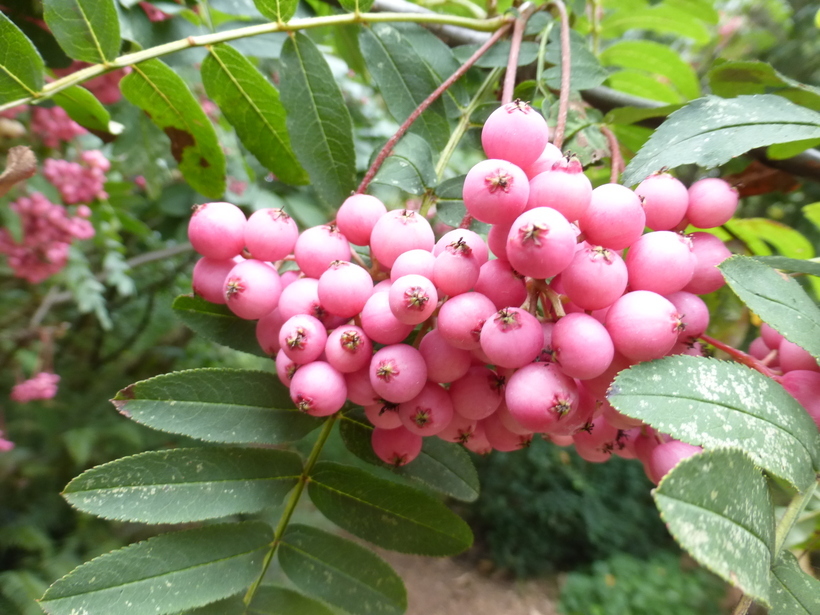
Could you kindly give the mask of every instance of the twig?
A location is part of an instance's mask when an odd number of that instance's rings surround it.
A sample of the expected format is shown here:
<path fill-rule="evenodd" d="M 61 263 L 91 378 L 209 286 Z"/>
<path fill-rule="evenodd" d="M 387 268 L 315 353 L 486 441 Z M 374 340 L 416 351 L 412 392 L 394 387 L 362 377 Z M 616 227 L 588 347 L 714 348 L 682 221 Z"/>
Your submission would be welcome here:
<path fill-rule="evenodd" d="M 509 21 L 501 27 L 461 66 L 423 101 L 419 105 L 402 124 L 397 131 L 387 142 L 377 156 L 366 173 L 356 192 L 360 194 L 364 193 L 370 183 L 395 146 L 413 123 L 432 103 L 456 81 L 467 72 L 471 66 L 499 40 L 507 31 L 511 25 Z"/>
<path fill-rule="evenodd" d="M 606 138 L 611 151 L 611 170 L 610 183 L 618 183 L 620 176 L 624 169 L 624 163 L 618 140 L 612 130 L 605 126 L 601 125 L 599 127 L 602 133 Z"/>
<path fill-rule="evenodd" d="M 705 334 L 698 337 L 703 341 L 727 353 L 736 361 L 761 373 L 766 376 L 774 379 L 777 375 L 759 360 L 750 355 Z"/>
<path fill-rule="evenodd" d="M 558 10 L 561 20 L 560 40 L 561 44 L 561 84 L 559 96 L 559 112 L 553 140 L 554 145 L 559 149 L 563 147 L 564 136 L 568 113 L 571 78 L 571 60 L 569 19 L 565 4 L 562 0 L 553 0 L 549 3 Z"/>
<path fill-rule="evenodd" d="M 516 79 L 518 62 L 521 44 L 528 20 L 533 13 L 537 11 L 540 7 L 527 3 L 523 7 L 515 21 L 513 32 L 511 39 L 511 44 L 506 72 L 502 91 L 501 104 L 505 105 L 512 102 Z"/>

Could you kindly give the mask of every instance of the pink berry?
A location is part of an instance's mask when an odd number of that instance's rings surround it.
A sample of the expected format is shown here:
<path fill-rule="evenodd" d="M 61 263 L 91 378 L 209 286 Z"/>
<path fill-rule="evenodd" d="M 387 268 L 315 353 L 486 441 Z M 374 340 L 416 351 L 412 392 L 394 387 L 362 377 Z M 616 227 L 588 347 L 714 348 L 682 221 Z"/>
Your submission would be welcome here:
<path fill-rule="evenodd" d="M 282 325 L 285 321 L 282 317 L 278 307 L 268 314 L 262 317 L 257 321 L 256 328 L 256 335 L 258 343 L 264 352 L 270 356 L 275 356 L 279 351 L 281 347 L 279 343 L 279 333 Z"/>
<path fill-rule="evenodd" d="M 349 400 L 353 403 L 365 407 L 377 403 L 384 403 L 380 398 L 373 388 L 370 382 L 369 367 L 369 362 L 366 367 L 357 371 L 343 374 L 345 379 Z"/>
<path fill-rule="evenodd" d="M 689 193 L 683 183 L 668 173 L 659 173 L 651 176 L 642 181 L 635 190 L 636 194 L 644 199 L 644 209 L 646 216 L 646 226 L 655 231 L 672 230 L 680 224 L 685 216 L 689 203 Z"/>
<path fill-rule="evenodd" d="M 493 449 L 486 436 L 485 428 L 482 421 L 478 421 L 475 426 L 469 438 L 465 439 L 463 443 L 465 448 L 478 455 L 487 455 L 491 453 Z"/>
<path fill-rule="evenodd" d="M 412 332 L 414 325 L 404 323 L 397 319 L 390 307 L 390 297 L 388 292 L 374 292 L 366 303 L 361 314 L 361 325 L 368 337 L 376 343 L 383 344 L 396 344 L 402 341 Z"/>
<path fill-rule="evenodd" d="M 465 444 L 474 436 L 478 423 L 476 420 L 467 418 L 455 413 L 449 425 L 443 430 L 436 435 L 446 441 Z"/>
<path fill-rule="evenodd" d="M 560 149 L 551 143 L 547 143 L 538 158 L 530 165 L 523 169 L 530 180 L 539 174 L 552 169 L 553 165 L 564 157 Z"/>
<path fill-rule="evenodd" d="M 423 276 L 429 280 L 432 279 L 435 260 L 435 255 L 430 251 L 418 249 L 413 249 L 399 255 L 395 260 L 390 272 L 390 279 L 394 281 L 403 276 L 411 274 L 415 274 Z"/>
<path fill-rule="evenodd" d="M 748 353 L 755 358 L 759 360 L 763 360 L 771 353 L 771 349 L 766 345 L 765 340 L 761 337 L 756 337 L 749 345 Z"/>
<path fill-rule="evenodd" d="M 543 279 L 553 277 L 565 269 L 573 259 L 577 244 L 575 232 L 567 220 L 556 210 L 546 207 L 539 207 L 525 212 L 514 221 L 507 238 L 506 254 L 511 266 L 523 275 L 539 279 Z"/>
<path fill-rule="evenodd" d="M 290 387 L 290 396 L 297 409 L 312 416 L 327 416 L 341 409 L 346 400 L 347 394 L 346 384 L 343 375 L 327 363 L 322 361 L 316 361 L 301 366 L 292 377 Z"/>
<path fill-rule="evenodd" d="M 274 268 L 264 262 L 253 260 L 246 260 L 235 265 L 231 270 L 225 280 L 223 290 L 227 305 L 232 312 L 241 318 L 252 320 L 258 319 L 268 314 L 277 307 L 282 290 L 278 274 Z"/>
<path fill-rule="evenodd" d="M 454 411 L 449 392 L 437 384 L 427 382 L 419 394 L 412 399 L 401 404 L 399 408 L 399 416 L 404 427 L 411 432 L 423 436 L 436 435 L 446 428 L 452 420 Z"/>
<path fill-rule="evenodd" d="M 586 310 L 600 310 L 613 304 L 623 293 L 627 286 L 628 274 L 627 267 L 623 260 L 616 252 L 600 246 L 586 246 L 576 252 L 571 263 L 561 274 L 561 283 L 565 293 L 573 303 Z"/>
<path fill-rule="evenodd" d="M 351 318 L 360 312 L 371 295 L 373 290 L 373 281 L 368 271 L 359 266 L 346 261 L 333 261 L 325 272 L 321 274 L 317 289 L 320 302 L 331 314 L 346 318 Z"/>
<path fill-rule="evenodd" d="M 380 399 L 378 402 L 370 404 L 364 406 L 365 415 L 374 427 L 385 429 L 394 429 L 398 427 L 403 427 L 401 419 L 399 415 L 399 404 L 388 402 Z"/>
<path fill-rule="evenodd" d="M 542 334 L 540 322 L 528 312 L 519 308 L 507 307 L 501 309 L 485 321 L 481 331 L 480 340 L 481 348 L 491 363 L 501 367 L 510 368 L 520 368 L 535 360 L 542 350 Z"/>
<path fill-rule="evenodd" d="M 685 341 L 696 339 L 706 332 L 710 319 L 708 308 L 704 301 L 696 295 L 683 291 L 679 291 L 665 296 L 675 307 L 678 314 L 680 315 L 683 327 L 679 334 L 679 340 Z"/>
<path fill-rule="evenodd" d="M 556 365 L 541 363 L 532 363 L 517 371 L 507 382 L 505 398 L 510 413 L 518 423 L 536 433 L 550 432 L 562 417 L 578 406 L 578 388 L 574 381 L 559 370 Z"/>
<path fill-rule="evenodd" d="M 455 412 L 470 419 L 479 420 L 495 412 L 503 399 L 504 379 L 491 370 L 483 366 L 473 366 L 468 371 L 466 375 L 451 384 L 449 391 Z"/>
<path fill-rule="evenodd" d="M 638 361 L 646 361 L 662 357 L 672 348 L 677 341 L 681 326 L 680 318 L 673 304 L 658 294 L 648 291 L 639 291 L 626 293 L 612 305 L 607 314 L 605 326 L 611 337 L 616 350 L 628 358 Z"/>
<path fill-rule="evenodd" d="M 511 415 L 507 406 L 506 401 L 502 400 L 502 402 L 497 409 L 491 416 L 496 417 L 507 430 L 518 435 L 528 435 L 532 434 L 532 431 L 523 426 Z"/>
<path fill-rule="evenodd" d="M 692 279 L 682 290 L 699 295 L 707 294 L 719 289 L 725 284 L 725 280 L 717 265 L 730 257 L 731 253 L 721 240 L 713 235 L 703 232 L 697 232 L 690 235 L 693 251 L 696 261 Z"/>
<path fill-rule="evenodd" d="M 695 182 L 689 188 L 689 204 L 687 209 L 686 216 L 691 224 L 696 227 L 705 229 L 717 227 L 725 223 L 732 218 L 737 208 L 739 198 L 737 190 L 731 186 L 724 180 L 717 178 L 707 178 Z"/>
<path fill-rule="evenodd" d="M 770 349 L 777 349 L 782 341 L 783 337 L 779 332 L 766 323 L 762 323 L 760 327 L 760 334 L 766 345 Z"/>
<path fill-rule="evenodd" d="M 245 245 L 253 258 L 257 260 L 270 261 L 279 261 L 292 253 L 299 234 L 295 221 L 281 209 L 260 209 L 252 214 L 245 225 L 244 236 Z"/>
<path fill-rule="evenodd" d="M 458 295 L 447 300 L 440 308 L 437 321 L 437 327 L 442 337 L 452 346 L 466 350 L 470 350 L 480 347 L 480 335 L 483 324 L 496 310 L 494 304 L 485 296 L 475 292 L 469 292 Z"/>
<path fill-rule="evenodd" d="M 610 336 L 605 327 L 593 317 L 582 313 L 569 314 L 558 320 L 552 332 L 551 343 L 555 361 L 568 376 L 584 380 L 600 376 L 611 364 L 614 357 L 614 346 Z"/>
<path fill-rule="evenodd" d="M 298 314 L 285 321 L 279 332 L 279 345 L 288 357 L 293 361 L 301 365 L 312 362 L 319 358 L 324 351 L 327 338 L 326 330 L 320 321 L 310 315 Z"/>
<path fill-rule="evenodd" d="M 413 460 L 420 454 L 422 446 L 422 437 L 409 431 L 403 427 L 388 430 L 379 428 L 374 428 L 371 438 L 371 442 L 374 452 L 382 461 L 396 467 L 405 465 Z"/>
<path fill-rule="evenodd" d="M 779 365 L 784 373 L 796 370 L 804 370 L 820 372 L 820 366 L 815 358 L 807 351 L 798 345 L 783 338 L 781 341 L 778 348 Z"/>
<path fill-rule="evenodd" d="M 531 209 L 538 207 L 549 207 L 561 213 L 567 220 L 572 221 L 578 220 L 587 209 L 591 201 L 592 187 L 590 180 L 584 175 L 582 166 L 576 157 L 568 157 L 557 161 L 551 170 L 537 175 L 530 180 L 530 186 L 529 197 L 526 208 Z"/>
<path fill-rule="evenodd" d="M 497 412 L 488 417 L 482 420 L 485 436 L 493 449 L 502 452 L 510 452 L 526 448 L 532 443 L 533 433 L 523 434 L 519 434 L 507 429 Z"/>
<path fill-rule="evenodd" d="M 300 366 L 289 358 L 281 348 L 276 355 L 275 364 L 277 375 L 282 384 L 289 387 L 293 376 Z"/>
<path fill-rule="evenodd" d="M 665 475 L 684 459 L 699 453 L 703 450 L 701 447 L 674 440 L 660 444 L 653 449 L 651 453 L 648 465 L 648 474 L 657 485 Z"/>
<path fill-rule="evenodd" d="M 451 297 L 471 290 L 478 279 L 481 264 L 474 254 L 472 249 L 463 239 L 459 238 L 446 246 L 436 257 L 433 274 L 433 282 L 441 294 Z"/>
<path fill-rule="evenodd" d="M 419 350 L 428 368 L 428 380 L 439 383 L 447 383 L 455 381 L 465 375 L 471 366 L 471 356 L 469 351 L 457 348 L 449 344 L 442 336 L 438 329 L 432 329 L 423 337 L 419 346 Z"/>
<path fill-rule="evenodd" d="M 420 249 L 431 251 L 435 243 L 433 230 L 428 221 L 415 211 L 405 209 L 389 211 L 378 219 L 373 228 L 370 239 L 371 254 L 380 264 L 387 268 L 391 268 L 399 255 L 413 249 Z"/>
<path fill-rule="evenodd" d="M 225 304 L 224 285 L 225 279 L 236 264 L 242 261 L 233 259 L 218 260 L 202 257 L 196 263 L 193 270 L 192 280 L 193 292 L 207 301 L 216 304 Z"/>
<path fill-rule="evenodd" d="M 508 261 L 506 250 L 507 240 L 512 224 L 496 224 L 491 227 L 488 233 L 487 243 L 490 250 L 498 259 Z"/>
<path fill-rule="evenodd" d="M 488 158 L 497 158 L 510 161 L 523 168 L 532 165 L 544 151 L 549 139 L 549 130 L 545 119 L 535 110 L 524 102 L 517 100 L 497 109 L 488 117 L 482 130 L 481 138 L 484 151 Z"/>
<path fill-rule="evenodd" d="M 776 380 L 786 389 L 786 391 L 790 394 L 802 405 L 820 429 L 820 372 L 809 370 L 792 370 Z"/>
<path fill-rule="evenodd" d="M 395 403 L 402 403 L 412 399 L 421 392 L 427 379 L 427 369 L 423 358 L 418 350 L 411 346 L 403 344 L 392 344 L 384 347 L 374 354 L 370 364 L 370 378 L 373 388 L 382 398 Z"/>
<path fill-rule="evenodd" d="M 492 301 L 497 309 L 501 309 L 505 307 L 520 307 L 527 298 L 527 291 L 524 277 L 517 272 L 505 261 L 498 259 L 492 259 L 481 266 L 478 279 L 474 286 L 475 291 L 484 295 Z"/>
<path fill-rule="evenodd" d="M 432 282 L 423 276 L 411 274 L 402 277 L 394 281 L 390 288 L 388 296 L 390 309 L 397 320 L 407 325 L 416 325 L 428 319 L 436 309 L 438 300 L 438 295 L 435 287 Z"/>
<path fill-rule="evenodd" d="M 597 187 L 593 190 L 589 207 L 579 220 L 580 227 L 590 244 L 599 245 L 615 250 L 620 250 L 629 246 L 641 236 L 645 226 L 645 215 L 640 197 L 633 191 L 621 185 L 609 183 Z"/>
<path fill-rule="evenodd" d="M 360 327 L 353 325 L 342 325 L 334 330 L 328 335 L 324 351 L 328 362 L 336 369 L 344 374 L 358 371 L 369 366 L 373 351 L 372 342 Z"/>
<path fill-rule="evenodd" d="M 279 309 L 285 321 L 296 314 L 307 314 L 316 318 L 324 324 L 326 328 L 334 328 L 344 322 L 343 318 L 331 314 L 321 303 L 318 296 L 318 280 L 311 278 L 301 278 L 293 282 L 282 290 L 279 302 Z"/>
<path fill-rule="evenodd" d="M 214 202 L 195 206 L 188 228 L 188 236 L 195 250 L 203 256 L 217 260 L 223 260 L 230 259 L 240 254 L 244 247 L 244 235 L 246 220 L 244 213 L 233 204 L 222 202 Z"/>
<path fill-rule="evenodd" d="M 488 260 L 489 256 L 489 249 L 484 239 L 478 234 L 467 229 L 462 229 L 458 228 L 447 232 L 437 241 L 433 249 L 433 255 L 437 256 L 443 252 L 448 246 L 455 242 L 460 242 L 466 244 L 472 251 L 473 256 L 478 260 L 479 264 L 483 266 Z"/>
<path fill-rule="evenodd" d="M 529 195 L 529 182 L 527 176 L 518 166 L 505 160 L 489 159 L 480 162 L 473 166 L 465 178 L 463 190 L 463 200 L 468 213 L 476 219 L 489 224 L 508 224 L 524 211 Z"/>
<path fill-rule="evenodd" d="M 573 436 L 588 425 L 600 412 L 601 402 L 588 390 L 583 381 L 575 380 L 578 391 L 578 403 L 567 412 L 558 417 L 557 421 L 550 427 L 549 435 L 569 436 Z"/>
<path fill-rule="evenodd" d="M 617 411 L 608 401 L 604 400 L 601 406 L 601 414 L 609 424 L 621 430 L 624 430 L 642 426 L 643 424 L 641 420 L 629 417 Z"/>
<path fill-rule="evenodd" d="M 368 245 L 373 227 L 381 216 L 385 214 L 387 210 L 384 204 L 378 198 L 363 194 L 355 194 L 345 200 L 337 211 L 336 223 L 344 236 L 354 245 L 363 246 Z"/>
<path fill-rule="evenodd" d="M 629 276 L 629 285 L 632 290 L 647 290 L 665 295 L 679 291 L 691 281 L 694 271 L 696 260 L 693 252 L 691 239 L 669 231 L 658 231 L 645 234 L 632 244 L 626 258 L 626 264 Z"/>
<path fill-rule="evenodd" d="M 595 378 L 589 379 L 583 381 L 584 387 L 596 398 L 600 400 L 604 400 L 611 385 L 618 373 L 628 368 L 637 362 L 623 356 L 616 351 L 612 362 L 605 372 Z"/>
<path fill-rule="evenodd" d="M 294 256 L 299 267 L 306 276 L 313 278 L 319 278 L 334 261 L 349 261 L 351 257 L 351 250 L 348 240 L 338 229 L 335 225 L 324 225 L 310 228 L 306 230 L 298 237 L 294 249 Z"/>

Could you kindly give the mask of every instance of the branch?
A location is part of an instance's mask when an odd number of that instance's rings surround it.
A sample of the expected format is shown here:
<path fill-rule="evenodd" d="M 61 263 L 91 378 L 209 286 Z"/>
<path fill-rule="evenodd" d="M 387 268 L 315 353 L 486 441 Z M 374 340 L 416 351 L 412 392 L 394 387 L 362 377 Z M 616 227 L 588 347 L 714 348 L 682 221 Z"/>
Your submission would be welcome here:
<path fill-rule="evenodd" d="M 550 4 L 557 9 L 561 17 L 560 41 L 561 45 L 561 83 L 559 97 L 559 113 L 553 140 L 554 145 L 560 150 L 563 144 L 565 128 L 568 114 L 571 79 L 570 30 L 568 14 L 564 2 L 560 0 L 553 0 Z"/>
<path fill-rule="evenodd" d="M 501 104 L 505 105 L 512 102 L 515 85 L 520 48 L 528 20 L 533 13 L 537 11 L 540 7 L 527 3 L 523 7 L 515 22 L 508 59 L 508 63 L 502 90 Z"/>

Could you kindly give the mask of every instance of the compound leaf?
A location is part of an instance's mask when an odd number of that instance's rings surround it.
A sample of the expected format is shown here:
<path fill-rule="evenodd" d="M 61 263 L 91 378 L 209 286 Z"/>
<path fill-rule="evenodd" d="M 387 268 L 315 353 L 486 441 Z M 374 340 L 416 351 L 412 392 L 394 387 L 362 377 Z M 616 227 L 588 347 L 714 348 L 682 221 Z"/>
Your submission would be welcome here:
<path fill-rule="evenodd" d="M 120 86 L 125 98 L 148 114 L 151 119 L 170 139 L 171 152 L 187 182 L 204 196 L 215 199 L 221 197 L 225 189 L 226 160 L 212 124 L 182 78 L 173 70 L 158 60 L 150 60 L 133 66 L 133 71 L 122 79 Z"/>
<path fill-rule="evenodd" d="M 700 87 L 697 76 L 690 64 L 686 62 L 668 46 L 652 41 L 631 41 L 625 40 L 618 42 L 604 50 L 600 56 L 601 63 L 606 66 L 615 66 L 647 72 L 663 77 L 683 96 L 688 99 L 693 99 L 700 96 Z"/>
<path fill-rule="evenodd" d="M 815 480 L 815 468 L 820 467 L 820 436 L 811 418 L 792 396 L 773 380 L 740 364 L 689 356 L 675 356 L 634 366 L 620 373 L 612 385 L 609 400 L 616 409 L 682 441 L 708 448 L 733 447 L 742 449 L 762 468 L 786 480 L 800 491 Z"/>
<path fill-rule="evenodd" d="M 794 104 L 777 95 L 767 94 L 724 99 L 713 96 L 697 99 L 674 113 L 657 129 L 626 168 L 623 184 L 636 184 L 652 173 L 663 168 L 673 168 L 684 164 L 693 163 L 707 168 L 719 165 L 754 148 L 800 140 L 820 138 L 820 113 Z"/>
<path fill-rule="evenodd" d="M 281 384 L 274 373 L 233 369 L 207 368 L 174 372 L 135 383 L 118 392 L 112 401 L 119 412 L 139 423 L 167 432 L 181 434 L 211 442 L 277 444 L 296 441 L 317 427 L 322 421 L 294 410 L 287 388 Z"/>
<path fill-rule="evenodd" d="M 197 297 L 183 295 L 175 298 L 172 307 L 176 314 L 190 329 L 209 340 L 234 349 L 261 357 L 267 357 L 257 341 L 255 322 L 239 318 L 229 310 L 226 306 L 214 304 Z"/>
<path fill-rule="evenodd" d="M 192 448 L 147 452 L 113 461 L 86 471 L 68 484 L 62 495 L 71 505 L 85 512 L 109 519 L 150 523 L 180 523 L 222 517 L 235 514 L 259 512 L 265 508 L 278 505 L 295 484 L 302 470 L 301 459 L 294 453 L 272 449 L 236 448 Z"/>
<path fill-rule="evenodd" d="M 719 449 L 701 453 L 683 460 L 663 479 L 653 495 L 662 517 L 674 537 L 697 561 L 749 595 L 765 603 L 769 604 L 769 573 L 774 545 L 775 522 L 773 508 L 766 482 L 759 469 L 741 450 Z"/>
<path fill-rule="evenodd" d="M 239 524 L 218 525 L 158 536 L 98 557 L 80 566 L 51 586 L 39 602 L 50 615 L 158 615 L 168 614 L 205 605 L 232 595 L 250 585 L 257 576 L 273 536 L 270 527 L 263 523 L 251 522 Z"/>
<path fill-rule="evenodd" d="M 356 615 L 363 613 L 391 615 L 401 615 L 407 609 L 407 596 L 402 580 L 386 562 L 368 549 L 343 538 L 312 527 L 291 523 L 282 539 L 278 553 L 280 565 L 287 576 L 299 589 L 328 603 Z"/>
<path fill-rule="evenodd" d="M 299 185 L 308 183 L 309 177 L 297 160 L 292 148 L 286 125 L 286 112 L 279 99 L 279 94 L 272 84 L 257 70 L 245 56 L 230 46 L 225 44 L 209 47 L 209 54 L 204 61 L 201 69 L 203 84 L 209 97 L 219 106 L 222 112 L 235 129 L 238 137 L 251 153 L 280 180 L 286 183 Z"/>
<path fill-rule="evenodd" d="M 331 462 L 321 462 L 315 466 L 308 485 L 309 496 L 318 509 L 331 521 L 353 534 L 384 548 L 402 552 L 436 556 L 454 555 L 468 549 L 472 542 L 472 533 L 466 523 L 438 500 L 419 490 L 375 477 L 363 470 Z"/>
<path fill-rule="evenodd" d="M 117 58 L 121 43 L 119 18 L 114 0 L 43 0 L 43 17 L 60 46 L 71 58 L 92 63 L 103 63 Z"/>

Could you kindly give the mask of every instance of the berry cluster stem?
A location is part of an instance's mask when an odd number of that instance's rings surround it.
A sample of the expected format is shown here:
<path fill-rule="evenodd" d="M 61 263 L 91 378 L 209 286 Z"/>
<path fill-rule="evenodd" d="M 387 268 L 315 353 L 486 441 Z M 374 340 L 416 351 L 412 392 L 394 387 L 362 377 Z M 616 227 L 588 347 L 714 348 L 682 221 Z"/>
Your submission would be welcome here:
<path fill-rule="evenodd" d="M 701 335 L 700 339 L 716 348 L 725 352 L 731 356 L 736 361 L 759 372 L 768 377 L 775 379 L 777 375 L 762 362 L 750 355 L 718 340 L 707 335 Z"/>
<path fill-rule="evenodd" d="M 527 23 L 531 15 L 541 8 L 541 7 L 526 3 L 521 9 L 519 16 L 515 20 L 508 59 L 508 63 L 502 90 L 501 104 L 505 105 L 512 102 L 515 86 L 518 62 L 521 44 L 523 38 Z"/>
<path fill-rule="evenodd" d="M 610 183 L 618 183 L 620 176 L 624 169 L 624 163 L 619 143 L 613 131 L 605 126 L 601 125 L 599 128 L 607 140 L 611 153 L 611 168 Z"/>
<path fill-rule="evenodd" d="M 331 432 L 339 415 L 337 412 L 326 420 L 306 462 L 297 484 L 291 494 L 274 533 L 274 538 L 265 557 L 260 574 L 248 590 L 243 599 L 245 606 L 250 605 L 256 593 L 261 585 L 278 547 L 307 484 L 310 479 L 310 475 Z"/>
<path fill-rule="evenodd" d="M 558 149 L 562 149 L 566 124 L 568 115 L 570 89 L 571 67 L 570 28 L 568 13 L 563 0 L 551 0 L 550 5 L 556 8 L 561 18 L 560 40 L 561 44 L 561 83 L 559 97 L 559 112 L 553 140 L 554 144 Z"/>
<path fill-rule="evenodd" d="M 356 192 L 358 195 L 363 193 L 395 146 L 419 116 L 450 87 L 471 68 L 473 64 L 491 48 L 507 31 L 511 25 L 508 20 L 461 66 L 425 99 L 419 105 L 402 124 L 396 132 L 387 142 L 376 157 L 365 175 Z"/>

